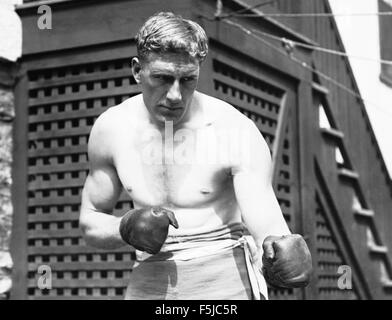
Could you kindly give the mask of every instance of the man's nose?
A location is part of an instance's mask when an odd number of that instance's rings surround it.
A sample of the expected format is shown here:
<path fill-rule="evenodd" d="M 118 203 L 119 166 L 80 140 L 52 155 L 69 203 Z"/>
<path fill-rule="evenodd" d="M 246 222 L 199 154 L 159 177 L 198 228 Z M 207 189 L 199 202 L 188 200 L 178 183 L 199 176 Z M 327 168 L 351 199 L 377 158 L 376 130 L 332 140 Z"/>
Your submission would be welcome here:
<path fill-rule="evenodd" d="M 168 92 L 167 95 L 167 99 L 170 103 L 175 104 L 180 102 L 182 98 L 181 93 L 179 82 L 178 80 L 174 81 L 170 87 Z"/>

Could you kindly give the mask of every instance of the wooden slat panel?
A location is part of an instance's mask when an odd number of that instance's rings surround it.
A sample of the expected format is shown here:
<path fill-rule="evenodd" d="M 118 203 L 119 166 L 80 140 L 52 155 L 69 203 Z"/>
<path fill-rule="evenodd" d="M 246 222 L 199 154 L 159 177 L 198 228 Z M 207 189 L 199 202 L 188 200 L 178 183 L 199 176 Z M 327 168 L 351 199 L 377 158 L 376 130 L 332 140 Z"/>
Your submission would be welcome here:
<path fill-rule="evenodd" d="M 55 300 L 53 301 L 60 300 L 82 300 L 80 299 L 87 300 L 95 300 L 93 301 L 100 300 L 124 300 L 124 295 L 115 295 L 111 296 L 107 295 L 99 296 L 86 295 L 82 296 L 80 295 L 74 296 L 68 295 L 70 296 L 61 295 L 57 295 L 59 296 L 30 296 L 29 295 L 28 300 L 46 300 L 44 301 L 51 300 Z"/>
<path fill-rule="evenodd" d="M 52 197 L 32 199 L 29 199 L 28 204 L 29 202 L 29 206 L 36 206 L 51 205 L 72 204 L 80 204 L 81 200 L 81 196 L 80 195 L 76 196 L 72 196 Z"/>
<path fill-rule="evenodd" d="M 50 239 L 61 238 L 78 237 L 82 237 L 82 233 L 83 234 L 81 229 L 77 228 L 78 229 L 70 229 L 48 230 L 28 230 L 28 238 L 31 239 Z"/>
<path fill-rule="evenodd" d="M 318 284 L 320 288 L 326 288 L 333 289 L 337 291 L 339 290 L 338 285 L 337 287 L 338 279 L 339 278 L 332 277 L 330 278 L 322 278 L 318 280 Z"/>
<path fill-rule="evenodd" d="M 291 201 L 291 194 L 283 191 L 275 191 L 276 197 L 279 199 L 284 200 Z"/>
<path fill-rule="evenodd" d="M 131 254 L 131 247 L 125 246 L 121 248 L 108 250 L 103 249 L 99 249 L 94 247 L 79 245 L 73 246 L 64 246 L 42 247 L 28 247 L 28 255 L 44 255 L 75 254 L 89 254 L 93 253 L 102 254 L 110 254 L 114 253 Z"/>
<path fill-rule="evenodd" d="M 162 7 L 162 2 L 155 0 L 153 1 L 139 1 L 135 2 L 123 1 L 96 1 L 92 2 L 78 1 L 59 1 L 49 3 L 52 9 L 53 21 L 56 21 L 56 26 L 48 32 L 43 34 L 37 27 L 37 7 L 27 8 L 22 7 L 18 9 L 18 13 L 23 19 L 23 28 L 24 40 L 23 53 L 26 55 L 34 54 L 39 56 L 44 53 L 61 50 L 66 52 L 76 48 L 92 46 L 96 47 L 101 44 L 110 44 L 114 42 L 124 41 L 128 44 L 134 43 L 131 39 L 134 32 L 143 24 L 144 20 Z M 175 0 L 165 3 L 164 9 L 168 11 L 172 11 L 190 18 L 193 6 L 189 0 Z M 115 52 L 111 53 L 114 57 Z"/>
<path fill-rule="evenodd" d="M 219 73 L 215 73 L 213 77 L 217 80 L 229 86 L 248 94 L 256 97 L 262 100 L 267 101 L 276 105 L 280 105 L 281 99 L 267 93 L 261 90 L 245 84 L 228 76 Z"/>
<path fill-rule="evenodd" d="M 322 236 L 329 237 L 331 236 L 330 232 L 327 227 L 322 228 L 318 227 L 317 228 L 317 235 Z"/>
<path fill-rule="evenodd" d="M 50 263 L 50 267 L 52 272 L 59 271 L 91 271 L 104 270 L 102 271 L 109 270 L 107 271 L 116 270 L 131 270 L 132 266 L 134 262 L 132 261 L 117 261 L 111 262 L 106 261 L 102 262 L 70 262 Z M 28 267 L 28 271 L 37 271 L 42 264 L 42 263 L 33 264 L 31 262 Z"/>
<path fill-rule="evenodd" d="M 111 279 L 109 280 L 105 279 L 52 279 L 52 287 L 55 288 L 100 288 L 115 287 L 113 288 L 122 287 L 126 287 L 129 283 L 129 279 Z M 32 288 L 37 288 L 37 282 L 34 278 L 28 281 L 28 286 Z"/>
<path fill-rule="evenodd" d="M 55 205 L 76 204 L 80 204 L 81 200 L 81 195 L 73 196 L 68 196 L 64 195 L 66 196 L 53 196 L 41 198 L 30 198 L 28 202 L 29 206 L 47 206 Z M 123 193 L 120 197 L 119 201 L 125 201 L 130 199 L 130 198 L 127 194 Z"/>
<path fill-rule="evenodd" d="M 133 86 L 119 87 L 105 89 L 101 89 L 98 91 L 94 90 L 82 92 L 75 92 L 71 94 L 58 95 L 39 98 L 29 98 L 29 107 L 43 105 L 68 102 L 98 98 L 108 97 L 120 95 L 134 95 L 140 92 L 140 88 Z"/>
<path fill-rule="evenodd" d="M 226 101 L 226 102 L 235 106 L 241 107 L 256 114 L 264 117 L 267 119 L 274 120 L 272 121 L 277 121 L 278 114 L 276 111 L 272 111 L 267 108 L 263 108 L 259 105 L 256 105 L 247 101 L 247 99 L 241 99 L 237 96 L 239 95 L 234 96 L 227 94 L 225 94 L 221 91 L 216 91 L 216 92 L 215 96 L 220 99 Z M 275 106 L 274 109 L 276 108 Z"/>
<path fill-rule="evenodd" d="M 37 89 L 53 87 L 65 85 L 70 85 L 79 83 L 96 82 L 103 80 L 106 80 L 120 78 L 129 78 L 133 79 L 132 72 L 130 68 L 128 69 L 111 70 L 89 73 L 78 75 L 67 74 L 63 77 L 55 77 L 51 79 L 38 79 L 40 80 L 30 82 L 29 89 Z"/>
<path fill-rule="evenodd" d="M 75 146 L 68 146 L 53 148 L 41 148 L 37 149 L 29 150 L 28 155 L 30 158 L 39 157 L 50 156 L 65 155 L 86 153 L 87 151 L 87 145 L 79 145 Z"/>
<path fill-rule="evenodd" d="M 78 187 L 83 186 L 86 179 L 84 176 L 83 178 L 69 179 L 63 179 L 59 180 L 55 179 L 47 181 L 38 181 L 30 182 L 29 185 L 29 189 L 30 191 L 39 190 L 48 190 L 62 188 L 67 188 Z"/>
<path fill-rule="evenodd" d="M 91 126 L 83 126 L 85 127 L 67 128 L 63 129 L 59 129 L 52 131 L 51 131 L 29 132 L 28 136 L 29 140 L 40 139 L 54 138 L 58 138 L 76 136 L 85 135 L 89 135 L 89 134 L 91 130 Z"/>
<path fill-rule="evenodd" d="M 61 120 L 68 120 L 79 119 L 89 117 L 97 117 L 105 111 L 111 107 L 107 106 L 105 107 L 94 108 L 88 109 L 83 109 L 68 111 L 53 113 L 48 114 L 32 115 L 29 116 L 29 124 L 36 123 L 40 123 L 54 121 L 58 121 L 61 114 Z"/>
<path fill-rule="evenodd" d="M 280 54 L 277 54 L 275 50 L 264 43 L 260 41 L 255 40 L 255 38 L 236 27 L 230 25 L 219 21 L 210 22 L 210 21 L 203 20 L 203 28 L 205 29 L 211 40 L 214 40 L 219 43 L 232 48 L 236 48 L 238 53 L 239 59 L 246 59 L 250 57 L 258 61 L 262 60 L 267 65 L 275 69 L 276 69 L 278 65 L 280 70 L 284 70 L 286 74 L 297 76 L 302 74 L 302 70 L 300 66 L 292 61 L 289 57 L 285 57 Z M 263 53 L 261 58 L 260 52 Z"/>
<path fill-rule="evenodd" d="M 252 64 L 248 61 L 246 61 L 229 57 L 229 53 L 227 50 L 222 53 L 219 53 L 215 51 L 210 52 L 212 59 L 216 60 L 243 72 L 253 77 L 271 85 L 272 86 L 281 91 L 282 94 L 288 89 L 282 86 L 282 82 L 286 82 L 286 79 L 279 77 L 279 82 L 277 78 L 272 79 L 273 74 L 266 75 L 266 70 L 260 68 Z M 214 51 L 217 49 L 213 47 Z"/>
<path fill-rule="evenodd" d="M 72 163 L 70 164 L 68 163 L 51 165 L 35 166 L 29 166 L 28 169 L 28 174 L 46 174 L 62 172 L 79 171 L 84 171 L 89 170 L 89 164 L 86 162 L 80 162 L 76 163 Z"/>
<path fill-rule="evenodd" d="M 318 240 L 318 241 L 317 245 L 319 249 L 320 248 L 330 250 L 336 250 L 336 245 L 332 240 L 326 241 L 328 240 Z"/>
<path fill-rule="evenodd" d="M 262 121 L 254 121 L 255 124 L 260 131 L 264 134 L 270 135 L 270 136 L 274 137 L 276 133 L 276 128 L 268 126 L 265 125 L 260 122 Z"/>
<path fill-rule="evenodd" d="M 333 275 L 337 275 L 338 273 L 338 269 L 340 265 L 338 264 L 334 264 L 333 267 L 331 267 L 327 269 L 325 269 L 320 266 L 319 267 L 317 271 L 317 273 L 319 277 Z"/>
<path fill-rule="evenodd" d="M 276 179 L 275 183 L 276 185 L 280 184 L 285 185 L 291 185 L 292 183 L 290 178 L 288 178 L 288 179 L 279 175 Z"/>
<path fill-rule="evenodd" d="M 282 172 L 283 171 L 291 173 L 289 172 L 291 172 L 291 168 L 289 164 L 285 164 L 281 162 L 279 166 L 279 170 Z"/>
<path fill-rule="evenodd" d="M 65 213 L 45 214 L 32 214 L 28 215 L 28 222 L 58 222 L 73 221 L 77 221 L 79 218 L 80 213 L 78 212 L 68 212 L 70 213 Z"/>
<path fill-rule="evenodd" d="M 319 253 L 319 255 L 318 260 L 320 261 L 324 261 L 324 260 L 329 262 L 338 263 L 342 264 L 342 260 L 340 257 L 330 253 L 331 252 L 325 253 L 323 249 L 318 249 Z"/>

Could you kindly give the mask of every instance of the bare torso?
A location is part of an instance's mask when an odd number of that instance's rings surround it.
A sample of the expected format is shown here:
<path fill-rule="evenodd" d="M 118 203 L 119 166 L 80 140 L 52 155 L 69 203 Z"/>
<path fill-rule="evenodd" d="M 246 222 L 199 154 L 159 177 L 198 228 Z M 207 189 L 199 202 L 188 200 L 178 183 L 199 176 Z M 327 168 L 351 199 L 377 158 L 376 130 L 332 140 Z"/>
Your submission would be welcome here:
<path fill-rule="evenodd" d="M 229 144 L 234 142 L 228 136 L 228 128 L 236 122 L 241 122 L 242 115 L 233 108 L 215 99 L 199 93 L 195 93 L 196 97 L 202 102 L 203 110 L 198 120 L 185 127 L 173 131 L 174 141 L 171 147 L 170 127 L 158 130 L 157 126 L 150 122 L 140 96 L 134 97 L 111 109 L 111 116 L 115 119 L 116 126 L 111 130 L 110 145 L 112 159 L 119 178 L 124 188 L 133 200 L 135 208 L 150 206 L 161 206 L 174 211 L 179 224 L 179 229 L 170 228 L 169 234 L 191 234 L 209 231 L 234 222 L 241 222 L 241 217 L 235 195 L 231 171 L 232 167 L 231 158 L 215 153 L 211 154 L 211 150 L 228 150 Z M 217 132 L 219 132 L 218 138 L 214 141 Z"/>

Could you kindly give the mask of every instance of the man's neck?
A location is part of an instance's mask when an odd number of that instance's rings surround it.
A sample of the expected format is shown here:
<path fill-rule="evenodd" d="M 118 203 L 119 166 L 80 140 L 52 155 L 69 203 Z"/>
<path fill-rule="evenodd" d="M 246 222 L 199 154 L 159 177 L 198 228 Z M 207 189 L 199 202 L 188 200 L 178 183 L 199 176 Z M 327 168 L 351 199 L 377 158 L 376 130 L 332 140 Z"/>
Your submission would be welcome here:
<path fill-rule="evenodd" d="M 203 99 L 201 93 L 195 92 L 190 106 L 187 111 L 183 116 L 178 122 L 171 122 L 174 132 L 181 129 L 198 129 L 203 127 L 212 123 L 212 119 L 210 113 L 202 101 Z M 158 121 L 149 114 L 149 120 L 160 132 L 164 133 L 166 127 L 169 121 Z"/>

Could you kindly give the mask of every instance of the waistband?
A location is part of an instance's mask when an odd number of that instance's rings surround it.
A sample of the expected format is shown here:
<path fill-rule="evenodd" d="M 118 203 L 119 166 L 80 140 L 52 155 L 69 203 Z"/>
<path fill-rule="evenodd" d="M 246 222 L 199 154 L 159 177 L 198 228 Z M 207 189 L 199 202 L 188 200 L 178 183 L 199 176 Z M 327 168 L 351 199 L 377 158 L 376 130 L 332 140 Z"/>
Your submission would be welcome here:
<path fill-rule="evenodd" d="M 159 254 L 153 255 L 140 251 L 136 250 L 136 262 L 147 262 L 171 260 L 182 261 L 219 254 L 237 247 L 242 247 L 244 250 L 246 265 L 254 298 L 259 301 L 262 295 L 268 300 L 268 292 L 266 283 L 262 273 L 261 257 L 252 237 L 244 235 L 244 228 L 242 223 L 234 223 L 215 230 L 192 235 L 183 235 L 179 236 L 169 235 Z"/>
<path fill-rule="evenodd" d="M 225 250 L 233 248 L 240 245 L 239 240 L 243 235 L 244 229 L 242 223 L 233 223 L 218 229 L 196 234 L 188 235 L 169 235 L 166 240 L 159 253 L 155 255 L 152 255 L 142 251 L 136 250 L 136 261 L 144 261 L 183 260 L 187 260 L 207 256 L 212 254 L 216 254 Z"/>

